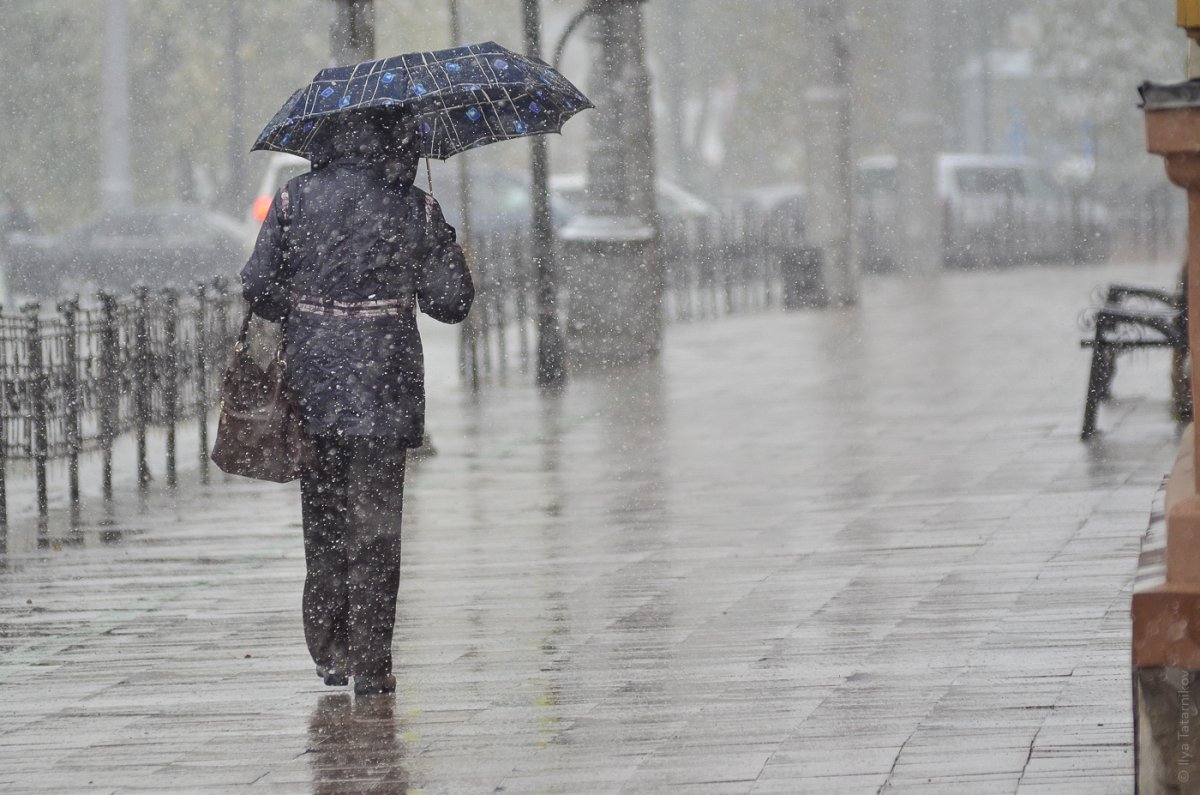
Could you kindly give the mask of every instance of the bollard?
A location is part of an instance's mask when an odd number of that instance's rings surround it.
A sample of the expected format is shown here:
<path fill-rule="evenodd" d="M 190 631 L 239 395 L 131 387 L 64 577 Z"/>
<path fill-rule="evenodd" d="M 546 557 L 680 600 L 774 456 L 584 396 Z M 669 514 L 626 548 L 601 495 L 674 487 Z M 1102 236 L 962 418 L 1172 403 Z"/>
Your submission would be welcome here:
<path fill-rule="evenodd" d="M 152 355 L 150 335 L 148 288 L 141 286 L 135 289 L 134 320 L 134 413 L 137 455 L 137 475 L 139 488 L 143 493 L 148 487 L 151 479 L 148 463 L 147 432 L 150 416 L 150 392 L 152 380 Z"/>
<path fill-rule="evenodd" d="M 65 334 L 64 345 L 63 381 L 65 424 L 65 439 L 68 461 L 68 485 L 70 508 L 71 528 L 78 528 L 80 523 L 81 507 L 79 472 L 79 458 L 81 450 L 81 432 L 78 345 L 78 322 L 79 300 L 77 296 L 60 302 L 57 308 L 63 320 Z"/>
<path fill-rule="evenodd" d="M 781 268 L 783 280 L 783 304 L 785 309 L 790 310 L 828 306 L 828 299 L 823 281 L 823 254 L 821 248 L 809 246 L 790 249 L 781 252 Z"/>
<path fill-rule="evenodd" d="M 176 443 L 176 425 L 178 417 L 178 316 L 179 300 L 178 291 L 166 288 L 163 292 L 164 304 L 164 350 L 162 392 L 164 419 L 166 426 L 166 480 L 168 487 L 173 488 L 177 486 Z"/>
<path fill-rule="evenodd" d="M 113 501 L 113 446 L 116 436 L 118 423 L 120 384 L 119 359 L 119 333 L 116 316 L 117 306 L 116 297 L 101 292 L 97 297 L 101 307 L 99 366 L 99 439 L 102 456 L 102 491 L 106 504 Z"/>
<path fill-rule="evenodd" d="M 48 526 L 47 460 L 48 454 L 47 411 L 47 377 L 43 356 L 39 304 L 26 304 L 21 309 L 27 320 L 27 347 L 28 389 L 32 426 L 32 457 L 34 462 L 36 481 L 36 498 L 38 517 L 38 544 L 43 545 L 47 542 Z"/>

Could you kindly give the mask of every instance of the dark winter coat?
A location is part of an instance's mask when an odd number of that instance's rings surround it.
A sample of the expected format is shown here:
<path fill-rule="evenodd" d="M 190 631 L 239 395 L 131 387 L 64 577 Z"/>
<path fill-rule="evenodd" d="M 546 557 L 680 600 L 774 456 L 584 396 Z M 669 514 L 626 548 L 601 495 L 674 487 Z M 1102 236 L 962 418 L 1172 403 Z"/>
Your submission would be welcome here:
<path fill-rule="evenodd" d="M 286 202 L 278 193 L 242 274 L 243 293 L 255 313 L 270 320 L 288 319 L 285 352 L 289 384 L 302 406 L 308 434 L 385 437 L 410 447 L 421 445 L 425 406 L 423 352 L 414 314 L 416 306 L 440 322 L 455 323 L 465 320 L 475 293 L 463 253 L 434 199 L 412 185 L 417 157 L 411 148 L 385 166 L 377 149 L 368 146 L 337 153 L 315 170 L 288 182 Z M 297 295 L 336 303 L 329 306 L 409 299 L 397 316 L 328 316 L 295 309 Z"/>

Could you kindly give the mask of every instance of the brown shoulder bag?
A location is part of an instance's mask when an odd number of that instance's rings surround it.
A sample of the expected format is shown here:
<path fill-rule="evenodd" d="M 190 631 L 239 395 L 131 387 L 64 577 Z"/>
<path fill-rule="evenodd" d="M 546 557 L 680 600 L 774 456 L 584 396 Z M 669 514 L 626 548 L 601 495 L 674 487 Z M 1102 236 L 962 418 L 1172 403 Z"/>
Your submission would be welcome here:
<path fill-rule="evenodd" d="M 287 482 L 297 479 L 302 474 L 305 448 L 301 411 L 287 386 L 284 347 L 286 340 L 286 320 L 281 324 L 279 341 L 273 358 L 264 369 L 255 360 L 247 343 L 253 313 L 248 309 L 235 345 L 233 357 L 223 377 L 220 389 L 220 418 L 211 460 L 226 473 L 275 482 Z M 286 186 L 279 192 L 283 225 L 285 265 L 289 259 L 286 241 L 291 219 L 290 197 Z"/>
<path fill-rule="evenodd" d="M 226 473 L 275 482 L 288 482 L 300 477 L 303 469 L 304 441 L 301 412 L 286 385 L 286 367 L 282 340 L 274 356 L 265 369 L 255 362 L 246 343 L 252 314 L 248 311 L 235 347 L 233 358 L 223 377 L 220 392 L 220 417 L 212 458 L 215 464 Z"/>

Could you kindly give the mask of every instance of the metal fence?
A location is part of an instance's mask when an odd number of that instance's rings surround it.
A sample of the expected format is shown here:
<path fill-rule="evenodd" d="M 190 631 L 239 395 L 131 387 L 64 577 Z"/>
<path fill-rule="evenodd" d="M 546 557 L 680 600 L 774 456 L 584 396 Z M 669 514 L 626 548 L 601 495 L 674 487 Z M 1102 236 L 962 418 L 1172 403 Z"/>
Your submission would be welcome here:
<path fill-rule="evenodd" d="M 7 477 L 13 462 L 32 463 L 40 536 L 45 536 L 49 511 L 48 463 L 61 460 L 67 463 L 67 494 L 73 525 L 79 521 L 81 506 L 79 463 L 81 455 L 98 452 L 102 460 L 102 495 L 107 502 L 113 499 L 113 446 L 120 436 L 133 433 L 136 443 L 137 481 L 143 489 L 150 483 L 148 432 L 155 427 L 166 433 L 165 472 L 168 486 L 177 483 L 176 429 L 184 422 L 195 422 L 199 433 L 198 465 L 201 479 L 208 480 L 208 422 L 220 376 L 234 335 L 239 298 L 231 294 L 225 281 L 218 279 L 182 295 L 173 289 L 153 292 L 143 288 L 124 298 L 102 293 L 86 304 L 75 298 L 60 302 L 52 311 L 38 304 L 25 305 L 17 315 L 0 314 L 0 531 L 6 546 L 8 517 Z"/>
<path fill-rule="evenodd" d="M 1114 190 L 1107 195 L 1105 205 L 1110 208 L 1110 218 L 1114 239 L 1114 257 L 1137 261 L 1173 261 L 1182 263 L 1186 250 L 1187 214 L 1187 193 L 1165 181 L 1149 189 L 1137 187 Z"/>
<path fill-rule="evenodd" d="M 43 528 L 49 512 L 47 464 L 66 461 L 68 502 L 74 522 L 80 511 L 79 456 L 97 452 L 102 458 L 102 491 L 105 501 L 113 497 L 113 445 L 123 436 L 132 435 L 136 444 L 138 482 L 144 489 L 150 480 L 146 434 L 157 427 L 166 435 L 166 481 L 173 486 L 177 477 L 176 428 L 193 421 L 200 441 L 197 456 L 200 478 L 208 479 L 209 416 L 240 312 L 240 299 L 219 279 L 186 292 L 141 290 L 130 296 L 97 295 L 92 301 L 67 300 L 54 307 L 31 305 L 14 314 L 0 312 L 0 544 L 4 541 L 8 518 L 7 475 L 15 462 L 33 468 L 38 513 Z M 684 322 L 776 308 L 788 303 L 788 286 L 797 279 L 794 260 L 806 242 L 802 220 L 743 206 L 726 207 L 719 217 L 664 222 L 659 247 L 664 277 L 664 318 L 669 322 Z M 473 234 L 471 261 L 477 288 L 476 305 L 461 335 L 460 364 L 468 385 L 478 387 L 486 378 L 504 378 L 512 369 L 527 374 L 536 358 L 536 282 L 528 237 L 522 229 Z M 1139 194 L 1113 212 L 1114 237 L 1121 255 L 1174 256 L 1183 222 L 1179 193 L 1164 189 Z M 569 267 L 558 253 L 558 268 Z M 564 293 L 558 305 L 568 312 Z"/>
<path fill-rule="evenodd" d="M 685 223 L 663 225 L 658 251 L 664 274 L 664 321 L 687 322 L 783 306 L 782 260 L 804 245 L 797 233 L 780 234 L 776 219 L 740 208 L 717 219 L 690 220 Z M 528 236 L 521 229 L 472 234 L 470 263 L 476 287 L 476 302 L 461 337 L 460 360 L 467 383 L 477 386 L 488 377 L 502 378 L 512 370 L 526 372 L 536 357 L 536 280 Z M 561 270 L 569 266 L 560 249 L 556 255 L 560 286 L 566 281 Z M 558 305 L 564 316 L 569 310 L 566 290 L 560 290 Z"/>

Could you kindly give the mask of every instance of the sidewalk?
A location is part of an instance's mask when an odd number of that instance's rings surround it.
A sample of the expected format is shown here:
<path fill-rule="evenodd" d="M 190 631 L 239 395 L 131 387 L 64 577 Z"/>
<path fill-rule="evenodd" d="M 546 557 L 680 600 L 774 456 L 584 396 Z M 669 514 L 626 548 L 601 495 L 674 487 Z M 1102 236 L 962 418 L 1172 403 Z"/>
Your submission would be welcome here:
<path fill-rule="evenodd" d="M 11 792 L 835 793 L 1124 793 L 1132 791 L 1128 603 L 1138 547 L 1156 489 L 1173 459 L 1178 431 L 1168 416 L 1167 354 L 1122 360 L 1097 442 L 1078 442 L 1087 364 L 1075 322 L 1095 286 L 1114 279 L 1169 284 L 1177 268 L 1164 266 L 950 274 L 928 286 L 893 277 L 870 280 L 859 310 L 764 314 L 670 327 L 662 366 L 626 371 L 618 379 L 575 377 L 562 395 L 546 399 L 519 376 L 472 399 L 455 386 L 448 333 L 431 338 L 430 429 L 441 454 L 413 466 L 406 489 L 404 560 L 396 643 L 399 689 L 395 699 L 359 699 L 319 684 L 305 653 L 298 612 L 303 573 L 297 488 L 228 480 L 203 489 L 184 476 L 179 494 L 123 507 L 114 527 L 90 531 L 83 546 L 14 555 L 0 574 L 0 791 Z"/>

